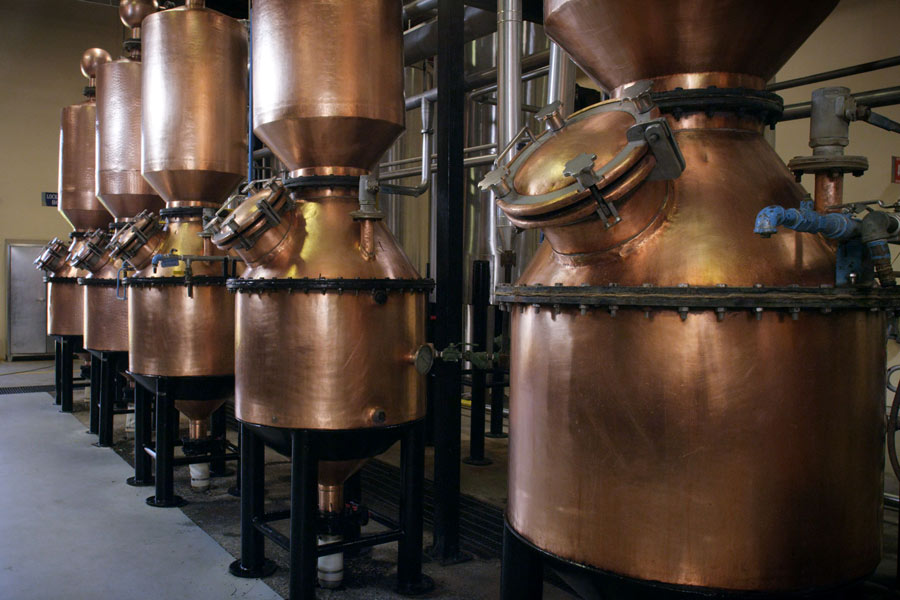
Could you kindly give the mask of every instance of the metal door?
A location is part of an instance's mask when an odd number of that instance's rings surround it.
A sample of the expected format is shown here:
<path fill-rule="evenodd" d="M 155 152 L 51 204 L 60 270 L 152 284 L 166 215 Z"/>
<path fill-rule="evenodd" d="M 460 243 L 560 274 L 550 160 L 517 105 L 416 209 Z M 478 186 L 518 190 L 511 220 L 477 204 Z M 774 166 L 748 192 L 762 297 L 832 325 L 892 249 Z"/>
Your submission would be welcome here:
<path fill-rule="evenodd" d="M 8 284 L 7 303 L 7 359 L 44 356 L 52 353 L 52 341 L 47 334 L 46 314 L 46 285 L 43 280 L 43 273 L 34 267 L 33 262 L 43 249 L 44 244 L 25 242 L 7 242 L 7 280 Z"/>

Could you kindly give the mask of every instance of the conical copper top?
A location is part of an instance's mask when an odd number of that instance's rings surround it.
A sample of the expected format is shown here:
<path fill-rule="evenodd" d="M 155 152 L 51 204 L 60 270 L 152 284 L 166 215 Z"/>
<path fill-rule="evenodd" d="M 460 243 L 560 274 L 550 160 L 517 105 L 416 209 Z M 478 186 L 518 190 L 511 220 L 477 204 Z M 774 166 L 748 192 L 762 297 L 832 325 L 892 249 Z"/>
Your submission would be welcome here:
<path fill-rule="evenodd" d="M 655 79 L 654 92 L 677 87 L 692 88 L 709 86 L 762 88 L 836 6 L 838 0 L 628 0 L 545 0 L 545 29 L 548 36 L 561 45 L 590 77 L 610 91 L 638 80 Z M 661 78 L 679 74 L 694 74 L 690 77 Z"/>
<path fill-rule="evenodd" d="M 293 0 L 256 0 L 253 7 L 253 89 L 254 131 L 294 175 L 358 175 L 370 170 L 402 131 L 404 126 L 402 27 L 399 2 L 395 0 L 327 0 L 316 2 L 297 2 Z"/>

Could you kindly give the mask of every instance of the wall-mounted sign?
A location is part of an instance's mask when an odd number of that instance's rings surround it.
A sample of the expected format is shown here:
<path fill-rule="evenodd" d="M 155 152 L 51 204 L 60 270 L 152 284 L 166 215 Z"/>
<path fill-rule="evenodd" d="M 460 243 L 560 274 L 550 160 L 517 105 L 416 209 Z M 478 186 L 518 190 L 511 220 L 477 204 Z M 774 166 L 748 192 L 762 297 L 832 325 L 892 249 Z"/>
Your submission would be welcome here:
<path fill-rule="evenodd" d="M 900 183 L 900 157 L 896 156 L 892 156 L 892 168 L 891 183 Z"/>
<path fill-rule="evenodd" d="M 41 197 L 42 202 L 42 206 L 49 207 L 58 207 L 58 192 L 42 192 Z"/>

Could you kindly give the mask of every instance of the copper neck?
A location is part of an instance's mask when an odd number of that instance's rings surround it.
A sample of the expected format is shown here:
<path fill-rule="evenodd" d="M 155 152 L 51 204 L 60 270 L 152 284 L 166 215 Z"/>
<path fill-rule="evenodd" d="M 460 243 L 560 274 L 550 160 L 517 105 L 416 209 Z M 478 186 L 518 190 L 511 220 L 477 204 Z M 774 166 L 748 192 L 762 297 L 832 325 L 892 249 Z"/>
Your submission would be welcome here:
<path fill-rule="evenodd" d="M 208 435 L 208 421 L 205 419 L 191 419 L 189 422 L 189 438 L 193 440 L 200 440 L 205 439 Z"/>
<path fill-rule="evenodd" d="M 321 512 L 328 513 L 338 513 L 342 511 L 344 506 L 343 491 L 343 484 L 332 485 L 319 483 L 318 486 L 318 505 Z"/>
<path fill-rule="evenodd" d="M 356 177 L 366 175 L 369 171 L 353 167 L 327 166 L 317 166 L 315 167 L 307 167 L 293 170 L 288 173 L 288 178 L 292 178 L 319 176 L 339 176 Z"/>
<path fill-rule="evenodd" d="M 652 92 L 670 91 L 678 88 L 685 89 L 703 89 L 711 87 L 716 87 L 721 89 L 734 88 L 742 88 L 754 90 L 764 90 L 767 82 L 760 77 L 739 73 L 717 72 L 700 72 L 698 73 L 685 73 L 673 74 L 652 78 Z M 611 92 L 611 98 L 621 98 L 625 90 L 637 82 L 630 82 L 614 88 Z"/>

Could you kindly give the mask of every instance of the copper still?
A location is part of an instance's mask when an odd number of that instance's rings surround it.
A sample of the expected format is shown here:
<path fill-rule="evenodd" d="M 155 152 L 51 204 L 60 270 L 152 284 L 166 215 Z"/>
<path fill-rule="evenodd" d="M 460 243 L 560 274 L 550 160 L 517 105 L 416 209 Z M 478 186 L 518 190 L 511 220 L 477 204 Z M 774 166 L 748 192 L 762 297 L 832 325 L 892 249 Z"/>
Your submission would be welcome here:
<path fill-rule="evenodd" d="M 205 216 L 210 216 L 243 178 L 246 170 L 247 133 L 243 126 L 247 110 L 247 33 L 239 22 L 193 1 L 184 6 L 151 14 L 143 19 L 142 114 L 141 173 L 166 203 L 158 217 L 145 210 L 130 224 L 119 231 L 110 244 L 112 256 L 126 261 L 134 270 L 125 279 L 128 298 L 129 371 L 148 387 L 162 377 L 180 384 L 175 406 L 192 421 L 191 435 L 203 435 L 207 418 L 227 397 L 234 371 L 234 299 L 225 288 L 226 277 L 234 275 L 235 264 L 202 234 Z M 113 202 L 130 203 L 133 199 L 118 197 Z M 144 189 L 141 198 L 152 198 Z"/>
<path fill-rule="evenodd" d="M 384 451 L 399 438 L 399 430 L 425 417 L 424 381 L 414 365 L 418 349 L 425 343 L 425 296 L 432 283 L 421 279 L 381 219 L 381 213 L 360 207 L 360 194 L 370 170 L 404 128 L 402 41 L 400 3 L 390 0 L 300 3 L 289 0 L 257 0 L 253 7 L 253 130 L 290 171 L 283 182 L 270 184 L 212 225 L 213 241 L 224 250 L 234 250 L 248 266 L 241 277 L 227 284 L 236 294 L 236 417 L 281 451 L 289 455 L 291 430 L 354 435 L 354 444 L 318 445 L 320 501 L 324 512 L 342 511 L 341 486 L 368 458 Z M 309 43 L 320 36 L 323 22 L 335 27 L 328 44 Z"/>
<path fill-rule="evenodd" d="M 821 236 L 789 232 L 765 240 L 752 232 L 756 213 L 769 204 L 797 207 L 805 194 L 761 133 L 780 114 L 781 98 L 764 91 L 766 83 L 834 7 L 837 1 L 646 0 L 546 0 L 545 32 L 614 98 L 564 119 L 552 106 L 541 112 L 548 129 L 487 179 L 505 213 L 518 228 L 541 228 L 547 239 L 516 285 L 498 287 L 498 298 L 511 313 L 512 336 L 508 526 L 522 543 L 581 572 L 689 590 L 784 592 L 831 588 L 868 575 L 879 562 L 881 548 L 884 414 L 885 312 L 861 306 L 834 310 L 811 299 L 835 285 L 835 252 Z M 676 146 L 684 161 L 678 173 Z"/>
<path fill-rule="evenodd" d="M 80 249 L 81 239 L 89 229 L 106 226 L 110 215 L 95 196 L 95 134 L 96 120 L 95 87 L 98 68 L 110 60 L 109 53 L 99 48 L 90 48 L 81 56 L 81 72 L 90 81 L 84 91 L 85 101 L 62 108 L 60 129 L 58 210 L 73 228 L 72 242 L 67 251 L 58 239 L 51 241 L 34 264 L 47 273 L 47 319 L 48 335 L 79 336 L 83 334 L 83 306 L 82 293 L 77 284 L 77 279 L 87 274 L 69 265 L 65 259 L 67 255 Z"/>
<path fill-rule="evenodd" d="M 158 211 L 163 205 L 162 200 L 141 175 L 141 92 L 140 25 L 144 17 L 156 11 L 156 2 L 149 0 L 124 0 L 120 3 L 119 16 L 133 36 L 125 42 L 125 57 L 101 65 L 97 70 L 96 101 L 97 118 L 96 137 L 96 196 L 115 219 L 114 228 L 120 229 L 142 210 Z M 101 228 L 90 233 L 80 252 L 72 254 L 73 265 L 89 273 L 78 281 L 84 286 L 84 347 L 91 350 L 111 352 L 128 352 L 128 306 L 119 281 L 121 262 L 111 258 L 107 246 L 111 235 Z"/>

